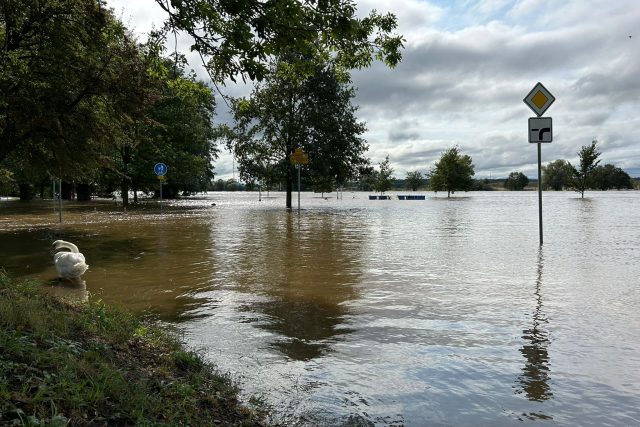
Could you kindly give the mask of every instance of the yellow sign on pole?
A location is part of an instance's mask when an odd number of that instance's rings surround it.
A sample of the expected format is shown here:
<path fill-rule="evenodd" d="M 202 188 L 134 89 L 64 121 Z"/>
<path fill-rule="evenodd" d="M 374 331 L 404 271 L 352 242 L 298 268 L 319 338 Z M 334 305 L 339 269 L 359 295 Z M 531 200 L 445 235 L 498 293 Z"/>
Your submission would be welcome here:
<path fill-rule="evenodd" d="M 539 81 L 523 100 L 532 110 L 539 118 L 544 113 L 555 100 L 555 98 Z"/>
<path fill-rule="evenodd" d="M 157 178 L 161 181 L 162 181 L 166 179 L 165 176 L 166 175 L 158 175 Z"/>
<path fill-rule="evenodd" d="M 291 154 L 290 157 L 291 162 L 297 165 L 305 165 L 309 163 L 309 157 L 301 148 L 297 148 L 294 153 Z"/>

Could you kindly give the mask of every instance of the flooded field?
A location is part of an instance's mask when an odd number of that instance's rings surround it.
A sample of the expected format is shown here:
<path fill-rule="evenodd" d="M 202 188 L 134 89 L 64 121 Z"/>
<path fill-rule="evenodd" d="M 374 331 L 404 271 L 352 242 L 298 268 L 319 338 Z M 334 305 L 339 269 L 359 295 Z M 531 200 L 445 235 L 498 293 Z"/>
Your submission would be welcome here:
<path fill-rule="evenodd" d="M 162 216 L 155 205 L 122 214 L 112 203 L 63 204 L 63 223 L 59 225 L 51 203 L 0 202 L 0 265 L 13 276 L 39 278 L 53 292 L 123 304 L 136 311 L 149 310 L 184 331 L 186 341 L 235 377 L 247 395 L 260 395 L 274 410 L 278 419 L 288 424 L 445 426 L 474 425 L 640 425 L 640 192 L 592 192 L 582 200 L 574 193 L 544 193 L 545 245 L 538 248 L 537 192 L 462 193 L 450 199 L 441 194 L 423 201 L 370 201 L 365 193 L 344 193 L 341 199 L 303 193 L 301 214 L 285 212 L 283 193 L 272 193 L 259 202 L 257 193 L 218 193 L 169 203 Z M 90 266 L 81 288 L 56 285 L 50 245 L 58 237 L 77 244 Z"/>

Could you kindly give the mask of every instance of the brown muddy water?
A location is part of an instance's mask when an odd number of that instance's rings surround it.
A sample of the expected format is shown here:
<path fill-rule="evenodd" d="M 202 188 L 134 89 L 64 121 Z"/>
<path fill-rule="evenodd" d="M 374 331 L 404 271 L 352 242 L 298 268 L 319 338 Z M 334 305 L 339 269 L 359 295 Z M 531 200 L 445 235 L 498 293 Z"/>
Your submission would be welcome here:
<path fill-rule="evenodd" d="M 259 395 L 274 411 L 274 419 L 289 425 L 401 425 L 413 426 L 514 425 L 640 425 L 640 192 L 593 192 L 582 201 L 575 193 L 544 193 L 545 245 L 538 249 L 537 196 L 535 192 L 465 193 L 450 199 L 429 194 L 426 201 L 369 201 L 365 193 L 344 193 L 341 200 L 303 193 L 301 214 L 285 212 L 283 193 L 272 193 L 261 201 L 253 193 L 211 193 L 200 198 L 170 202 L 163 216 L 154 205 L 127 213 L 118 212 L 111 203 L 64 204 L 62 225 L 50 204 L 0 201 L 0 265 L 14 276 L 42 279 L 49 291 L 121 304 L 137 311 L 149 310 L 184 331 L 185 340 L 238 380 L 246 395 Z M 57 285 L 49 245 L 58 237 L 78 244 L 90 266 L 81 289 Z"/>

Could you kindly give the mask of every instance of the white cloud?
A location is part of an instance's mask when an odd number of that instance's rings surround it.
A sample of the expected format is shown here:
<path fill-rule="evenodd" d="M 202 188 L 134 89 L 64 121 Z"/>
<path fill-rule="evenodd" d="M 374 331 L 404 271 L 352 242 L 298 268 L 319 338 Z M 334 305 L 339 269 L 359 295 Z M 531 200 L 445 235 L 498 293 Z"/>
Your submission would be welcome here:
<path fill-rule="evenodd" d="M 539 80 L 558 98 L 546 114 L 554 119 L 554 142 L 543 146 L 543 163 L 562 157 L 575 162 L 579 148 L 596 138 L 600 141 L 603 161 L 634 171 L 640 171 L 640 149 L 636 143 L 640 130 L 640 119 L 636 118 L 640 105 L 640 34 L 637 30 L 640 14 L 636 0 L 571 0 L 564 2 L 545 0 L 468 0 L 444 2 L 405 0 L 390 2 L 379 0 L 357 1 L 361 15 L 374 8 L 383 13 L 390 11 L 398 16 L 399 30 L 407 40 L 402 63 L 392 71 L 378 63 L 367 69 L 353 72 L 354 83 L 358 88 L 359 117 L 367 122 L 371 157 L 374 164 L 389 156 L 398 177 L 404 177 L 408 170 L 428 170 L 444 149 L 456 144 L 475 161 L 477 176 L 506 176 L 510 171 L 520 170 L 532 177 L 536 175 L 537 163 L 535 145 L 527 143 L 527 118 L 534 115 L 521 100 Z M 141 28 L 148 28 L 153 19 L 162 19 L 153 0 L 133 2 L 109 1 L 124 8 Z M 231 175 L 232 163 L 227 155 L 216 166 L 218 173 Z M 223 90 L 236 94 L 248 94 L 249 88 L 229 85 Z"/>

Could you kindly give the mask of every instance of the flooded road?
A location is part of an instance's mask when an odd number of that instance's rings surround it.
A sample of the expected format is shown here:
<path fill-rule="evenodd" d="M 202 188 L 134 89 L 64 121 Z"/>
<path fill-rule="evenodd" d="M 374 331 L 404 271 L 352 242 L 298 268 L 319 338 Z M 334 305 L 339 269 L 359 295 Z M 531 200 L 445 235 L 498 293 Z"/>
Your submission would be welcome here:
<path fill-rule="evenodd" d="M 210 193 L 207 197 L 171 202 L 163 215 L 153 206 L 123 214 L 108 203 L 63 205 L 63 224 L 59 225 L 51 203 L 25 204 L 0 200 L 0 263 L 11 275 L 52 281 L 56 276 L 49 251 L 51 242 L 59 237 L 77 244 L 91 268 L 84 276 L 87 292 L 72 289 L 68 292 L 125 305 L 135 311 L 150 310 L 185 332 L 185 340 L 237 379 L 247 395 L 262 395 L 286 424 L 367 425 L 518 425 L 532 423 L 554 425 L 640 425 L 640 231 L 640 192 L 593 192 L 582 201 L 575 193 L 544 193 L 545 245 L 538 249 L 537 192 L 463 193 L 451 199 L 430 193 L 425 201 L 369 201 L 365 193 L 344 193 L 342 200 L 303 193 L 301 214 L 285 212 L 283 193 L 272 193 L 261 201 L 252 193 Z"/>

